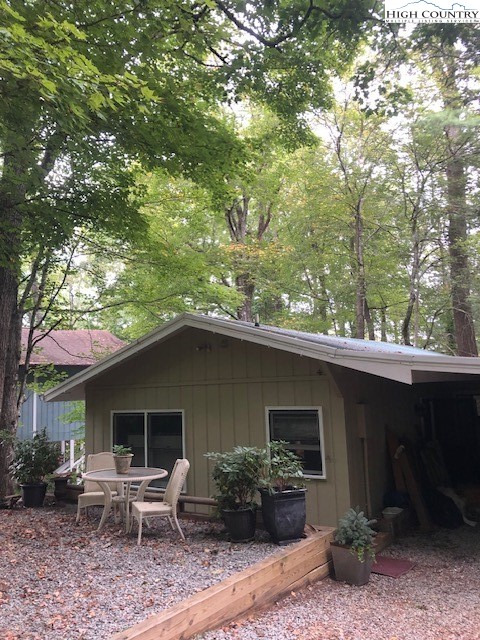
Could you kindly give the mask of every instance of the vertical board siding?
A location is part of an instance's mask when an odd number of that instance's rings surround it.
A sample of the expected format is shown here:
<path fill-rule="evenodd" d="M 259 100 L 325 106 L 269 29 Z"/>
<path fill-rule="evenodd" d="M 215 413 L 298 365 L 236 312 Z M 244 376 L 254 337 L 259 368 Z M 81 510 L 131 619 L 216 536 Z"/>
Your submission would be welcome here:
<path fill-rule="evenodd" d="M 415 436 L 414 427 L 415 423 L 414 408 L 415 391 L 411 386 L 367 374 L 363 374 L 333 365 L 331 369 L 339 388 L 343 391 L 345 408 L 345 436 L 347 441 L 349 482 L 351 504 L 359 504 L 366 508 L 366 495 L 369 491 L 373 515 L 380 512 L 383 507 L 383 494 L 389 483 L 390 466 L 386 454 L 385 429 L 387 427 L 398 433 Z M 358 404 L 364 405 L 366 424 L 366 445 L 368 449 L 369 470 L 370 482 L 368 486 L 364 466 L 362 442 L 358 429 Z"/>
<path fill-rule="evenodd" d="M 299 381 L 294 383 L 293 387 L 295 400 L 294 403 L 297 406 L 312 406 L 312 397 L 311 390 L 309 382 Z"/>
<path fill-rule="evenodd" d="M 294 385 L 290 382 L 277 382 L 277 396 L 282 404 L 282 406 L 300 406 L 295 401 L 295 396 Z"/>
<path fill-rule="evenodd" d="M 25 395 L 25 399 L 22 405 L 17 432 L 17 437 L 21 439 L 28 439 L 32 437 L 33 431 L 33 392 L 27 389 Z"/>
<path fill-rule="evenodd" d="M 248 442 L 253 446 L 263 447 L 265 443 L 266 433 L 265 416 L 263 400 L 262 385 L 254 382 L 248 384 L 247 391 L 248 395 L 247 399 L 248 419 Z"/>
<path fill-rule="evenodd" d="M 234 421 L 234 384 L 223 384 L 217 387 L 220 412 L 220 421 L 219 425 L 220 437 L 220 446 L 219 450 L 224 451 L 230 450 L 235 444 Z"/>
<path fill-rule="evenodd" d="M 220 451 L 222 447 L 221 442 L 221 435 L 220 431 L 221 427 L 221 419 L 219 397 L 219 385 L 208 385 L 206 388 L 206 400 L 207 422 L 207 429 L 206 433 L 207 439 L 207 451 Z"/>
<path fill-rule="evenodd" d="M 246 343 L 238 340 L 230 340 L 229 343 L 231 351 L 232 363 L 232 379 L 237 378 L 255 377 L 255 372 L 257 369 L 256 361 L 258 356 L 252 356 L 249 352 L 250 343 Z"/>
<path fill-rule="evenodd" d="M 308 481 L 307 504 L 308 521 L 313 524 L 335 525 L 339 514 L 348 506 L 348 466 L 339 457 L 346 456 L 342 398 L 332 393 L 328 375 L 318 375 L 318 371 L 328 372 L 322 363 L 290 353 L 200 331 L 193 330 L 174 337 L 143 355 L 141 363 L 131 362 L 100 378 L 89 386 L 87 394 L 87 417 L 88 425 L 87 452 L 108 450 L 111 445 L 111 410 L 159 410 L 172 409 L 184 411 L 185 454 L 192 464 L 188 479 L 188 493 L 208 498 L 215 490 L 210 475 L 210 466 L 204 454 L 208 451 L 226 451 L 237 445 L 266 446 L 267 430 L 265 408 L 271 406 L 321 406 L 323 414 L 327 479 Z"/>
<path fill-rule="evenodd" d="M 233 404 L 234 430 L 234 445 L 251 444 L 245 440 L 249 439 L 248 408 L 248 400 L 247 385 L 244 383 L 234 385 Z"/>
<path fill-rule="evenodd" d="M 208 450 L 207 441 L 208 443 L 207 432 L 208 421 L 207 414 L 207 398 L 205 386 L 192 387 L 192 423 L 191 427 L 193 439 L 193 449 L 194 455 L 189 454 L 193 460 L 192 469 L 189 474 L 193 476 L 195 491 L 196 495 L 207 496 L 209 492 L 208 481 L 208 477 L 205 471 L 205 454 Z"/>
<path fill-rule="evenodd" d="M 232 345 L 232 340 L 227 338 L 220 338 L 218 345 L 220 351 L 217 364 L 218 368 L 217 375 L 218 373 L 218 379 L 224 379 L 228 380 L 234 377 L 233 373 L 234 371 L 234 354 L 235 350 Z"/>
<path fill-rule="evenodd" d="M 37 394 L 36 399 L 36 429 L 38 433 L 45 427 L 49 440 L 56 442 L 74 439 L 78 437 L 77 431 L 84 426 L 82 422 L 77 421 L 73 422 L 64 422 L 62 418 L 66 414 L 71 411 L 72 406 L 70 402 L 44 402 L 41 396 Z M 25 399 L 22 405 L 17 432 L 17 436 L 21 439 L 29 439 L 33 437 L 34 417 L 34 392 L 30 389 L 26 389 Z"/>
<path fill-rule="evenodd" d="M 291 354 L 283 351 L 275 350 L 274 351 L 276 367 L 276 371 L 277 375 L 289 376 L 290 377 L 294 375 L 293 359 Z"/>
<path fill-rule="evenodd" d="M 180 387 L 180 402 L 177 406 L 178 409 L 183 409 L 184 413 L 184 435 L 185 457 L 190 460 L 191 466 L 187 480 L 189 493 L 193 495 L 200 495 L 196 491 L 194 466 L 196 466 L 195 461 L 193 460 L 190 452 L 194 451 L 195 445 L 194 435 L 195 431 L 195 418 L 193 406 L 193 390 L 191 386 Z"/>

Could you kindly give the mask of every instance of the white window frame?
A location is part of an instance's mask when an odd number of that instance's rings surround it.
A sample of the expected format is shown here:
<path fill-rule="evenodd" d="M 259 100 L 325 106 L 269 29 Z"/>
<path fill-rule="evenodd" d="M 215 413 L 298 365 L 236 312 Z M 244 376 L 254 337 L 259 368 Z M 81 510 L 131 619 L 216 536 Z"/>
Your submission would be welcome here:
<path fill-rule="evenodd" d="M 182 426 L 182 455 L 185 459 L 185 409 L 141 409 L 143 410 L 135 409 L 131 410 L 125 409 L 113 409 L 110 413 L 110 448 L 113 449 L 113 430 L 114 414 L 136 414 L 143 415 L 144 419 L 144 440 L 145 462 L 145 468 L 147 465 L 148 454 L 147 441 L 147 437 L 148 431 L 147 427 L 148 421 L 148 414 L 155 413 L 165 414 L 174 413 L 181 414 Z M 163 491 L 154 487 L 150 487 L 149 490 L 157 491 Z M 185 481 L 183 492 L 187 490 Z"/>
<path fill-rule="evenodd" d="M 323 411 L 321 406 L 265 406 L 265 413 L 266 437 L 266 442 L 270 443 L 270 411 L 316 411 L 318 418 L 319 437 L 320 445 L 320 452 L 321 456 L 323 473 L 311 474 L 304 474 L 304 477 L 313 480 L 326 480 L 327 478 L 326 474 L 325 445 L 324 434 Z"/>

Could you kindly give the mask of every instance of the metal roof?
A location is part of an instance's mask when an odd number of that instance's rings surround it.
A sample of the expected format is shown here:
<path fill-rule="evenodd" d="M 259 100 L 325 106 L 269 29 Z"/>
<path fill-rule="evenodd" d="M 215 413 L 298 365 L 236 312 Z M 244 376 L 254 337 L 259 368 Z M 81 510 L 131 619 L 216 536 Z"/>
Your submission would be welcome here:
<path fill-rule="evenodd" d="M 445 354 L 404 345 L 352 338 L 333 336 L 322 334 L 316 334 L 266 325 L 253 325 L 249 323 L 241 321 L 236 321 L 246 326 L 250 327 L 254 326 L 258 329 L 266 332 L 293 337 L 312 342 L 316 344 L 332 347 L 338 349 L 360 352 L 381 353 L 392 353 L 412 355 L 416 354 L 421 355 L 434 355 L 441 356 Z"/>
<path fill-rule="evenodd" d="M 407 384 L 445 380 L 466 379 L 480 381 L 480 359 L 449 356 L 434 352 L 394 344 L 314 334 L 245 322 L 186 313 L 168 322 L 50 390 L 45 393 L 46 401 L 83 399 L 86 384 L 107 371 L 136 357 L 182 331 L 190 327 L 290 352 Z"/>

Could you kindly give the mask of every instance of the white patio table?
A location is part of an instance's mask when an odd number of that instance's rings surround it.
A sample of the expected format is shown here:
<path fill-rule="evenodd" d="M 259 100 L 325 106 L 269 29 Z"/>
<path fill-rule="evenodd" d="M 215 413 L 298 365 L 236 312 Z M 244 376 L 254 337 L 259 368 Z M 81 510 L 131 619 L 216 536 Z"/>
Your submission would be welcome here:
<path fill-rule="evenodd" d="M 105 495 L 105 504 L 100 523 L 97 530 L 101 529 L 107 519 L 113 502 L 121 503 L 125 508 L 125 529 L 128 534 L 129 529 L 130 513 L 130 491 L 132 482 L 140 482 L 140 488 L 144 485 L 148 485 L 151 481 L 163 478 L 168 475 L 168 471 L 162 468 L 140 467 L 130 467 L 128 474 L 120 474 L 114 469 L 97 470 L 83 473 L 83 478 L 96 482 L 100 485 Z M 109 483 L 113 482 L 119 484 L 119 494 L 113 498 Z"/>

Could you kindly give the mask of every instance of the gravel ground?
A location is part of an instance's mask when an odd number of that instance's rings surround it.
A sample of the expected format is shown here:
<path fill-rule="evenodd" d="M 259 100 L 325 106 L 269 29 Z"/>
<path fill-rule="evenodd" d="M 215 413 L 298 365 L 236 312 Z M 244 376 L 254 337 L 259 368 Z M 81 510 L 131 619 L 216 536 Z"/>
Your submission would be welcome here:
<path fill-rule="evenodd" d="M 100 534 L 96 532 L 99 514 L 77 527 L 74 522 L 74 508 L 70 506 L 33 509 L 0 510 L 0 640 L 94 640 L 104 639 L 264 558 L 279 548 L 267 542 L 265 534 L 259 533 L 256 543 L 230 544 L 219 524 L 188 521 L 181 522 L 188 541 L 182 543 L 162 518 L 154 528 L 145 531 L 142 547 L 137 548 L 135 534 L 126 535 L 111 521 Z M 416 563 L 413 569 L 397 579 L 372 574 L 369 585 L 355 588 L 328 578 L 290 596 L 262 613 L 199 636 L 197 640 L 426 640 L 480 640 L 480 528 L 465 527 L 451 531 L 440 530 L 431 535 L 414 535 L 400 539 L 381 554 L 411 560 Z"/>
<path fill-rule="evenodd" d="M 288 597 L 264 613 L 219 630 L 202 634 L 196 640 L 248 640 L 252 639 L 291 640 L 480 640 L 480 524 L 475 528 L 465 526 L 455 530 L 439 530 L 432 535 L 414 535 L 400 539 L 383 551 L 382 555 L 411 560 L 416 563 L 413 569 L 397 579 L 374 574 L 367 585 L 360 587 L 350 586 L 327 578 Z"/>
<path fill-rule="evenodd" d="M 102 640 L 232 575 L 278 550 L 278 546 L 267 542 L 267 534 L 259 533 L 255 542 L 243 544 L 229 542 L 220 524 L 182 520 L 181 525 L 186 537 L 185 544 L 170 527 L 166 518 L 152 520 L 152 529 L 144 528 L 141 547 L 136 546 L 136 529 L 128 536 L 112 519 L 101 532 L 96 532 L 101 510 L 94 507 L 89 520 L 82 519 L 80 525 L 75 525 L 75 508 L 72 504 L 38 509 L 0 510 L 0 640 Z"/>

